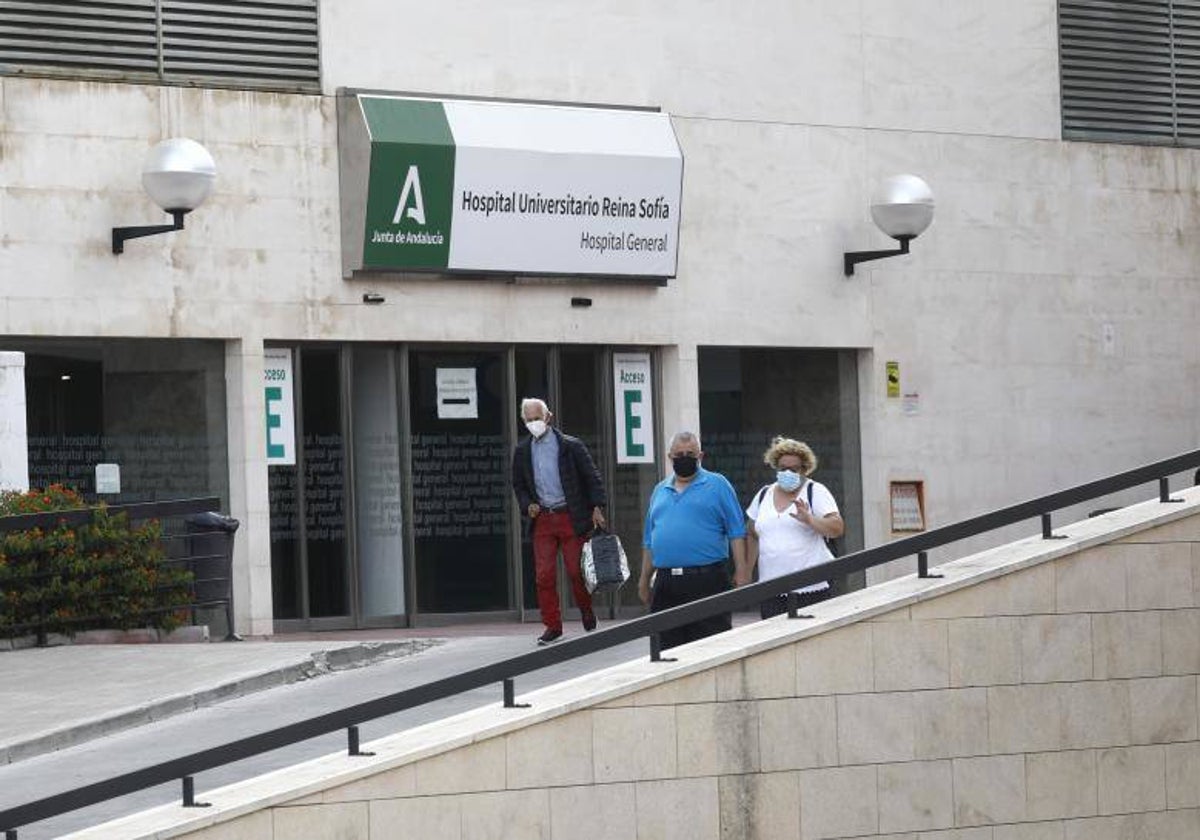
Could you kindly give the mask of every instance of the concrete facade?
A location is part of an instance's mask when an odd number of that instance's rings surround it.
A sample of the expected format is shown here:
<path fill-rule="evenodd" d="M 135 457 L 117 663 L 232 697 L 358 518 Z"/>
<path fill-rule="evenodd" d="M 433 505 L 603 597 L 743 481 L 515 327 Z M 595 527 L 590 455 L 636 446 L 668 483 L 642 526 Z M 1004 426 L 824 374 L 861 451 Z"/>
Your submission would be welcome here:
<path fill-rule="evenodd" d="M 531 709 L 486 708 L 373 742 L 373 759 L 336 755 L 211 793 L 212 812 L 200 815 L 174 805 L 72 835 L 72 840 L 186 837 L 202 840 L 284 840 L 313 836 L 366 840 L 413 834 L 449 838 L 616 838 L 623 840 L 758 838 L 777 840 L 984 840 L 1118 838 L 1177 840 L 1200 833 L 1200 488 L 1182 505 L 1149 503 L 1064 528 L 1065 543 L 1028 539 L 943 565 L 944 579 L 899 579 L 816 606 L 814 622 L 765 621 L 676 649 L 677 663 L 632 662 L 520 697 Z"/>
<path fill-rule="evenodd" d="M 712 4 L 602 2 L 580 10 L 540 0 L 403 7 L 380 0 L 327 0 L 321 4 L 322 96 L 0 77 L 0 333 L 11 336 L 205 338 L 226 342 L 230 512 L 243 522 L 238 547 L 238 629 L 255 634 L 272 632 L 262 394 L 259 385 L 263 341 L 514 342 L 653 346 L 661 351 L 663 432 L 699 425 L 698 354 L 701 347 L 852 348 L 858 350 L 864 534 L 868 546 L 889 539 L 888 479 L 922 479 L 931 527 L 1191 448 L 1200 437 L 1199 240 L 1200 156 L 1193 150 L 1063 142 L 1060 138 L 1055 3 L 912 2 Z M 512 284 L 423 276 L 341 279 L 335 94 L 345 88 L 663 107 L 670 114 L 686 159 L 679 276 L 665 287 L 533 281 Z M 178 234 L 131 242 L 119 258 L 109 252 L 110 227 L 153 222 L 162 215 L 139 188 L 138 165 L 153 142 L 184 135 L 204 143 L 218 163 L 217 191 Z M 861 266 L 853 279 L 841 276 L 841 252 L 887 246 L 866 208 L 874 185 L 896 172 L 916 172 L 931 184 L 938 202 L 935 220 L 907 257 Z M 907 401 L 885 398 L 884 362 L 898 360 Z M 364 291 L 386 292 L 385 305 L 363 307 Z M 568 307 L 574 294 L 596 301 L 588 311 Z"/>

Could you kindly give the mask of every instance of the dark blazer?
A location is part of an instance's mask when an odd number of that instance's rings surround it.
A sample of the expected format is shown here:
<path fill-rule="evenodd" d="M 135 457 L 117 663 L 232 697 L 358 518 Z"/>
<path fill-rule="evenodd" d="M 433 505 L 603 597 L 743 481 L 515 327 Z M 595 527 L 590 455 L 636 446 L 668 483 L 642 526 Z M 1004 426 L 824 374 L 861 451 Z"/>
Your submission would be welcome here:
<path fill-rule="evenodd" d="M 559 445 L 559 474 L 573 527 L 576 533 L 581 535 L 589 532 L 592 527 L 592 509 L 606 505 L 606 495 L 602 480 L 586 446 L 576 438 L 565 434 L 551 426 L 547 433 L 556 435 Z M 524 525 L 530 525 L 527 512 L 530 504 L 538 502 L 532 460 L 531 437 L 527 436 L 516 445 L 512 462 L 512 483 Z"/>

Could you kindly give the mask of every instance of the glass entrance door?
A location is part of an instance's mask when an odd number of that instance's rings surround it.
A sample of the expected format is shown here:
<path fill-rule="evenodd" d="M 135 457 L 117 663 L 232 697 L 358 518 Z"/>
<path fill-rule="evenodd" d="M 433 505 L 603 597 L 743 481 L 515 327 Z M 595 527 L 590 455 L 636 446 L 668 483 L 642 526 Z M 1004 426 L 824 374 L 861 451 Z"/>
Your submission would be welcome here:
<path fill-rule="evenodd" d="M 516 416 L 523 398 L 544 398 L 553 413 L 555 426 L 565 433 L 580 439 L 587 446 L 607 488 L 609 484 L 609 444 L 604 423 L 606 390 L 602 386 L 605 367 L 605 355 L 601 347 L 522 347 L 515 350 L 515 373 L 516 391 L 512 405 Z M 536 592 L 531 534 L 523 527 L 520 542 L 522 562 L 522 618 L 532 620 L 539 616 Z M 560 606 L 567 617 L 576 617 L 578 612 L 570 593 L 570 586 L 559 565 L 559 590 Z M 517 429 L 518 440 L 529 434 L 522 424 Z"/>
<path fill-rule="evenodd" d="M 572 346 L 550 347 L 518 347 L 515 352 L 515 383 L 514 416 L 523 397 L 540 397 L 547 400 L 560 430 L 578 438 L 587 446 L 606 486 L 608 501 L 607 517 L 609 530 L 620 537 L 635 574 L 640 560 L 643 516 L 652 489 L 660 477 L 656 464 L 616 464 L 611 348 Z M 533 621 L 539 617 L 534 580 L 532 546 L 528 533 L 522 532 L 519 540 L 522 562 L 522 619 Z M 635 585 L 628 584 L 616 595 L 601 595 L 594 600 L 599 615 L 614 615 L 642 609 Z M 559 582 L 560 605 L 565 615 L 573 619 L 579 615 L 560 567 Z M 517 429 L 518 439 L 528 433 L 520 425 Z"/>
<path fill-rule="evenodd" d="M 401 486 L 401 434 L 398 392 L 397 350 L 389 347 L 352 347 L 352 441 L 355 511 L 355 552 L 358 586 L 359 624 L 400 624 L 406 611 L 405 595 L 403 512 Z"/>
<path fill-rule="evenodd" d="M 422 613 L 486 612 L 511 609 L 514 601 L 509 570 L 509 455 L 507 441 L 508 406 L 505 355 L 502 351 L 454 351 L 413 349 L 409 354 L 410 425 L 414 556 L 417 610 Z"/>
<path fill-rule="evenodd" d="M 277 620 L 298 620 L 309 627 L 314 620 L 332 619 L 332 626 L 347 626 L 351 614 L 347 530 L 346 444 L 344 431 L 342 351 L 331 347 L 304 347 L 294 352 L 297 455 L 295 464 L 268 467 L 274 615 Z"/>
<path fill-rule="evenodd" d="M 345 438 L 343 429 L 341 355 L 337 348 L 306 348 L 301 351 L 300 381 L 302 393 L 303 487 L 305 503 L 305 521 L 308 615 L 313 618 L 345 616 L 350 614 L 346 531 L 347 517 Z"/>
<path fill-rule="evenodd" d="M 588 449 L 601 475 L 609 501 L 607 515 L 612 525 L 612 473 L 609 467 L 612 456 L 610 443 L 611 435 L 606 418 L 610 416 L 611 394 L 605 378 L 605 355 L 600 347 L 561 347 L 558 352 L 558 378 L 556 420 L 563 431 L 581 440 Z M 565 616 L 572 619 L 578 618 L 578 609 L 571 594 L 571 587 L 560 565 L 560 605 Z M 610 596 L 600 595 L 595 597 L 594 606 L 602 617 L 606 615 Z"/>

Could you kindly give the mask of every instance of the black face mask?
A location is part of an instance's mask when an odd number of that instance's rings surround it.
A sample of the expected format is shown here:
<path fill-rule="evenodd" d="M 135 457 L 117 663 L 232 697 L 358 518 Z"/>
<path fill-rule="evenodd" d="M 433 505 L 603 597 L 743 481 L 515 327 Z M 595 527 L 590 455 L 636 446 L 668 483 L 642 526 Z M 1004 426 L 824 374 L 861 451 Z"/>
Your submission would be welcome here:
<path fill-rule="evenodd" d="M 680 455 L 672 457 L 673 469 L 675 474 L 681 478 L 688 478 L 692 476 L 697 472 L 699 460 L 695 455 Z"/>

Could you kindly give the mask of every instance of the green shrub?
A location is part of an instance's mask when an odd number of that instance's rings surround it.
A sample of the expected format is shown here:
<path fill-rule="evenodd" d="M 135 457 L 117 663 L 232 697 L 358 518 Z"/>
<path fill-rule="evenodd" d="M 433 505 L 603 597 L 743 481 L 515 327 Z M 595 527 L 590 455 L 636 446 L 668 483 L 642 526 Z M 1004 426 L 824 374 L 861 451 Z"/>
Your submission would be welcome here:
<path fill-rule="evenodd" d="M 34 633 L 38 623 L 44 631 L 71 635 L 86 628 L 126 629 L 148 627 L 170 630 L 180 625 L 185 614 L 180 608 L 190 602 L 191 574 L 177 564 L 165 563 L 160 525 L 156 520 L 132 526 L 124 514 L 112 515 L 103 505 L 95 510 L 91 522 L 75 526 L 59 525 L 52 530 L 34 529 L 0 535 L 0 638 Z M 0 516 L 78 510 L 88 506 L 73 490 L 54 484 L 44 490 L 0 492 Z"/>

